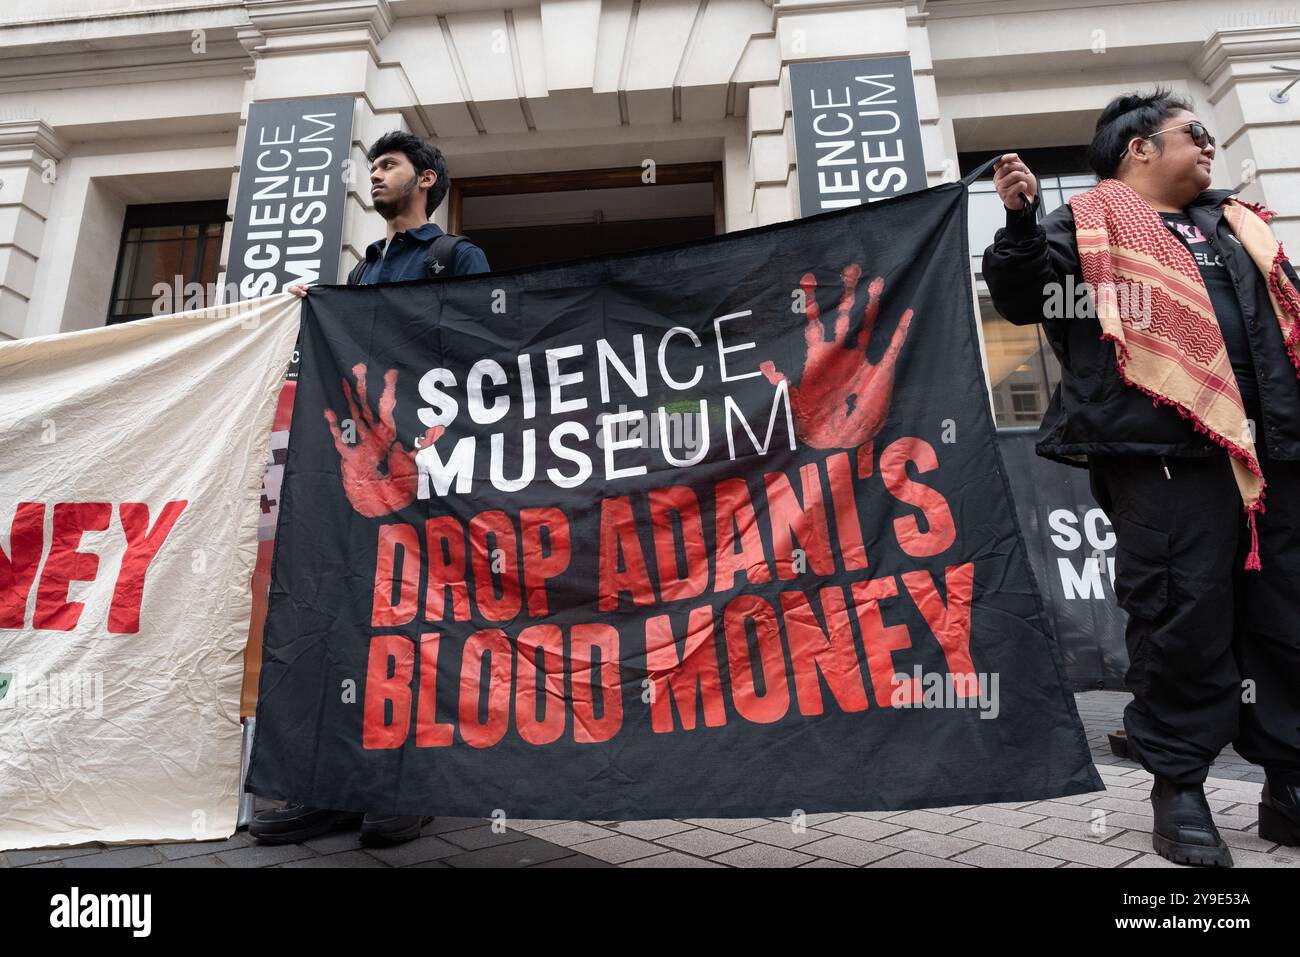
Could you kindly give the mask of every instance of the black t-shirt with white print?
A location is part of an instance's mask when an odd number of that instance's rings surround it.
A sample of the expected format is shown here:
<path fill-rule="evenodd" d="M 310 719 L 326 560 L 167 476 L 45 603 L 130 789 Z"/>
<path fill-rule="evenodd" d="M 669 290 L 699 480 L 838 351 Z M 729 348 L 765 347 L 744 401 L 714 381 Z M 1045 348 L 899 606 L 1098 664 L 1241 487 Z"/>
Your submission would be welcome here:
<path fill-rule="evenodd" d="M 1161 216 L 1169 229 L 1190 251 L 1199 269 L 1224 338 L 1227 353 L 1240 389 L 1247 416 L 1256 422 L 1260 421 L 1259 396 L 1254 365 L 1242 310 L 1233 281 L 1215 244 L 1205 236 L 1189 217 L 1183 214 L 1162 212 Z"/>

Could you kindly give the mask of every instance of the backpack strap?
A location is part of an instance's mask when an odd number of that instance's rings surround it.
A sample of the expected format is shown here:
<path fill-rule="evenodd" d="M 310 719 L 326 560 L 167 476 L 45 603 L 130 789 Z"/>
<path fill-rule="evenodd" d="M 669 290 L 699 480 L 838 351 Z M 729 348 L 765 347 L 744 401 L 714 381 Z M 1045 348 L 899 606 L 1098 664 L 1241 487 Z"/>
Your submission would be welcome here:
<path fill-rule="evenodd" d="M 361 276 L 368 262 L 364 257 L 354 266 L 347 276 L 346 281 L 346 285 L 354 285 L 359 284 Z"/>
<path fill-rule="evenodd" d="M 462 241 L 466 239 L 464 236 L 444 233 L 435 240 L 429 252 L 425 258 L 425 266 L 427 275 L 432 278 L 444 278 L 454 274 L 454 249 Z"/>

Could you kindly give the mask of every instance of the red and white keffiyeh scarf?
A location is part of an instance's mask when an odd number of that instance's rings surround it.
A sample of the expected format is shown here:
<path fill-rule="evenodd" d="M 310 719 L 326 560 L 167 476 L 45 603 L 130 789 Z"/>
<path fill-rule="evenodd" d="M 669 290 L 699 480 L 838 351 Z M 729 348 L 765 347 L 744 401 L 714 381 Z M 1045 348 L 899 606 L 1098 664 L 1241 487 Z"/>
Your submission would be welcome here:
<path fill-rule="evenodd" d="M 1117 367 L 1124 382 L 1150 396 L 1157 405 L 1170 405 L 1202 432 L 1227 450 L 1251 528 L 1252 544 L 1245 568 L 1260 569 L 1255 513 L 1263 511 L 1264 479 L 1238 387 L 1205 284 L 1191 252 L 1168 231 L 1159 214 L 1127 184 L 1109 178 L 1091 190 L 1070 200 L 1076 224 L 1076 236 L 1083 278 L 1091 288 L 1103 338 L 1115 343 Z M 1267 222 L 1275 215 L 1257 206 L 1230 199 L 1224 203 L 1224 217 L 1264 277 L 1289 359 L 1300 376 L 1300 294 L 1281 268 L 1287 258 Z"/>

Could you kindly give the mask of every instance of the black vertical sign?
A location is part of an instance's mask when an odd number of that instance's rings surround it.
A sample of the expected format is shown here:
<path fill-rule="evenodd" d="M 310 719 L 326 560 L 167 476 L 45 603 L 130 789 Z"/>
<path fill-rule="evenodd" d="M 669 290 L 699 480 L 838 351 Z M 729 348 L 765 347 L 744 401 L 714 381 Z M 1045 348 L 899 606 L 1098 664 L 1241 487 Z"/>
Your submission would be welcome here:
<path fill-rule="evenodd" d="M 791 64 L 792 111 L 802 216 L 807 216 L 926 188 L 927 184 L 910 57 L 898 56 L 844 61 L 806 62 Z"/>
<path fill-rule="evenodd" d="M 351 96 L 252 103 L 249 108 L 227 271 L 227 284 L 235 287 L 241 300 L 277 293 L 293 283 L 335 282 L 341 248 L 346 183 L 345 172 L 350 149 L 354 100 Z"/>

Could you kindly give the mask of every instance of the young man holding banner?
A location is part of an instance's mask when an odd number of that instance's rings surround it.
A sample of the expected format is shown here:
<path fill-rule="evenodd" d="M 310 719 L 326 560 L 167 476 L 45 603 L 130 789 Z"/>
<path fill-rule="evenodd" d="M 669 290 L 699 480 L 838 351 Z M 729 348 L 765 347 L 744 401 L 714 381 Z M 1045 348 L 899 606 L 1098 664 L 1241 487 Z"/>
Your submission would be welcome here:
<path fill-rule="evenodd" d="M 368 245 L 365 256 L 347 276 L 349 286 L 482 273 L 491 271 L 483 251 L 464 237 L 445 234 L 430 218 L 449 190 L 449 181 L 443 156 L 437 147 L 410 133 L 395 130 L 378 138 L 368 151 L 373 206 L 387 222 L 387 236 Z M 363 843 L 393 846 L 416 838 L 429 817 L 348 812 L 291 804 L 255 815 L 249 833 L 260 842 L 272 844 L 298 843 L 323 834 L 360 824 Z M 294 285 L 287 290 L 301 297 L 308 295 L 308 286 Z"/>
<path fill-rule="evenodd" d="M 367 284 L 483 273 L 491 271 L 484 252 L 465 237 L 446 235 L 430 218 L 446 196 L 450 184 L 443 155 L 437 147 L 415 135 L 394 130 L 378 138 L 366 154 L 370 164 L 371 195 L 374 208 L 387 222 L 387 236 L 368 245 L 364 259 L 347 276 L 348 285 Z M 301 297 L 307 296 L 308 285 L 291 285 L 287 290 Z"/>
<path fill-rule="evenodd" d="M 1154 849 L 1171 861 L 1208 866 L 1231 866 L 1231 855 L 1215 826 L 1202 789 L 1209 767 L 1226 744 L 1266 771 L 1258 833 L 1265 841 L 1300 845 L 1300 345 L 1300 282 L 1267 223 L 1272 214 L 1209 187 L 1216 141 L 1186 102 L 1165 91 L 1118 97 L 1102 111 L 1088 157 L 1101 183 L 1036 222 L 1037 180 L 1016 153 L 1001 156 L 994 179 L 1008 216 L 983 258 L 983 272 L 998 311 L 1015 324 L 1042 323 L 1062 366 L 1062 377 L 1045 418 L 1037 452 L 1047 458 L 1089 468 L 1094 494 L 1113 522 L 1117 539 L 1114 586 L 1118 603 L 1128 612 L 1129 686 L 1134 696 L 1124 715 L 1129 751 L 1153 775 Z"/>

